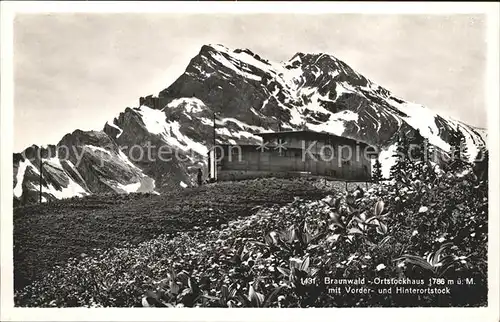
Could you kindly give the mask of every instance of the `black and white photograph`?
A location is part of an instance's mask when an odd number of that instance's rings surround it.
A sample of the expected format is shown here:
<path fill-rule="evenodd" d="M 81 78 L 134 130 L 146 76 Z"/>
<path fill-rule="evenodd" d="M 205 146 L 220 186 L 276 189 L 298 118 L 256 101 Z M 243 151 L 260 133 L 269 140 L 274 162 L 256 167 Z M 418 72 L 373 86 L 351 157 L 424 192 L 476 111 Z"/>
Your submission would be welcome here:
<path fill-rule="evenodd" d="M 289 309 L 326 308 L 471 308 L 483 310 L 481 321 L 498 321 L 498 189 L 498 158 L 498 39 L 498 3 L 477 5 L 478 11 L 396 13 L 323 10 L 313 2 L 308 12 L 276 10 L 286 2 L 251 12 L 226 10 L 239 5 L 220 3 L 203 13 L 201 2 L 182 11 L 163 3 L 163 10 L 128 10 L 99 12 L 99 3 L 86 12 L 88 3 L 73 4 L 81 10 L 50 10 L 15 12 L 7 23 L 11 36 L 2 39 L 2 80 L 11 79 L 10 95 L 2 84 L 2 298 L 16 310 L 32 308 L 137 308 L 139 318 L 154 308 L 171 309 L 157 313 L 163 320 L 192 313 L 189 308 L 217 308 L 235 320 L 253 317 L 243 309 L 275 308 L 274 317 Z M 13 315 L 2 315 L 2 320 L 13 320 Z"/>

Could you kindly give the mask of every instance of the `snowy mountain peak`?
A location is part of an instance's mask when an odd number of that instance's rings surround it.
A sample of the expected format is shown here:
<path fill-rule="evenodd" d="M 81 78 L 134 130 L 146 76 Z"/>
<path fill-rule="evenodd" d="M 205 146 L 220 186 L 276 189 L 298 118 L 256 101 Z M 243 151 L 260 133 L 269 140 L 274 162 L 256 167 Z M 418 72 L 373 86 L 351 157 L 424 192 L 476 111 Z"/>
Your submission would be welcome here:
<path fill-rule="evenodd" d="M 48 162 L 42 167 L 45 191 L 42 197 L 48 200 L 74 195 L 108 192 L 162 191 L 187 186 L 193 183 L 192 171 L 198 167 L 206 167 L 206 152 L 213 143 L 256 144 L 262 140 L 256 133 L 272 131 L 306 129 L 349 137 L 384 149 L 380 158 L 387 172 L 399 133 L 413 135 L 417 130 L 434 145 L 447 153 L 451 139 L 461 132 L 467 140 L 471 161 L 486 143 L 486 132 L 437 113 L 421 105 L 406 101 L 371 81 L 342 61 L 327 53 L 296 53 L 289 61 L 280 63 L 270 61 L 247 49 L 231 49 L 218 43 L 203 46 L 176 81 L 156 96 L 140 97 L 138 107 L 128 108 L 111 120 L 103 121 L 103 131 L 75 131 L 64 136 L 59 143 L 46 149 L 68 148 L 67 155 L 59 154 L 44 157 Z M 16 200 L 21 203 L 37 201 L 40 172 L 36 147 L 30 147 L 21 154 L 14 154 L 14 183 Z M 156 157 L 161 154 L 160 148 L 165 147 L 178 157 L 165 162 L 156 158 L 149 160 L 136 154 L 141 151 L 133 147 L 144 147 L 152 145 L 151 154 Z M 217 134 L 214 138 L 214 115 Z"/>

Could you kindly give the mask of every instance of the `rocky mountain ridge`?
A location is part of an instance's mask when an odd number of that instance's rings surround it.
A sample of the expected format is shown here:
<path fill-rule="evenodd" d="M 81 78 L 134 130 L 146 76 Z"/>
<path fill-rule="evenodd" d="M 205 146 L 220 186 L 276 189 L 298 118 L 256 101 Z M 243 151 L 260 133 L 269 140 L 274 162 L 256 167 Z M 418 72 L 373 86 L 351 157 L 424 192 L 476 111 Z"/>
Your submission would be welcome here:
<path fill-rule="evenodd" d="M 475 158 L 480 148 L 486 145 L 487 135 L 486 131 L 435 113 L 424 106 L 408 102 L 369 80 L 332 55 L 296 53 L 287 63 L 273 63 L 246 49 L 231 50 L 221 45 L 205 45 L 190 62 L 185 71 L 175 82 L 155 96 L 140 97 L 138 107 L 127 108 L 115 118 L 105 123 L 102 131 L 75 131 L 64 136 L 58 144 L 42 148 L 33 145 L 20 153 L 14 154 L 14 200 L 19 204 L 37 201 L 39 197 L 40 175 L 42 170 L 42 197 L 44 201 L 96 193 L 160 192 L 191 185 L 193 169 L 206 166 L 206 155 L 214 140 L 214 113 L 216 117 L 216 143 L 253 144 L 260 142 L 260 137 L 254 134 L 269 131 L 307 129 L 349 137 L 382 148 L 380 158 L 387 172 L 391 164 L 395 143 L 399 133 L 404 132 L 411 135 L 417 130 L 435 146 L 445 152 L 449 150 L 451 138 L 460 132 L 465 136 L 471 160 Z"/>

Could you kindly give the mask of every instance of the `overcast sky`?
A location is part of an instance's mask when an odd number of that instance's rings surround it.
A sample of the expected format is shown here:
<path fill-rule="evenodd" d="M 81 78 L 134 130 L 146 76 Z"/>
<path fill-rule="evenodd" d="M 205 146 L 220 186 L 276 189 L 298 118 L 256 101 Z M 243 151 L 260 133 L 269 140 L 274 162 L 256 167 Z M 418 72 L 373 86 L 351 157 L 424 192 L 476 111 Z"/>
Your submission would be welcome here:
<path fill-rule="evenodd" d="M 269 60 L 278 61 L 288 60 L 297 52 L 323 52 L 331 54 L 344 61 L 360 73 L 404 98 L 477 126 L 486 127 L 486 111 L 484 89 L 486 58 L 486 22 L 482 16 L 459 15 L 447 16 L 397 15 L 389 16 L 352 14 L 334 15 L 264 15 L 108 14 L 58 14 L 17 15 L 14 27 L 15 118 L 14 127 L 14 150 L 19 151 L 32 144 L 57 143 L 63 135 L 76 129 L 102 129 L 105 121 L 116 116 L 127 107 L 137 106 L 139 97 L 157 93 L 171 84 L 184 70 L 203 44 L 219 43 L 231 48 L 248 48 Z"/>

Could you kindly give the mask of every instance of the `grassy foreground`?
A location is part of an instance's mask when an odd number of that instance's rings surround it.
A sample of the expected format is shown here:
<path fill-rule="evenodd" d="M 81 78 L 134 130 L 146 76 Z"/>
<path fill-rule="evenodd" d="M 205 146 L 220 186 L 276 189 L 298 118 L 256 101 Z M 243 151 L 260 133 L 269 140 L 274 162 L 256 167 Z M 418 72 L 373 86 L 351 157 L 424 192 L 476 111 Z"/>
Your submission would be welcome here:
<path fill-rule="evenodd" d="M 265 179 L 231 183 L 225 182 L 194 188 L 181 189 L 160 195 L 146 194 L 116 195 L 94 195 L 79 199 L 75 198 L 46 204 L 14 208 L 14 281 L 16 290 L 41 277 L 45 276 L 57 265 L 62 265 L 70 258 L 91 255 L 98 249 L 108 249 L 126 244 L 135 245 L 161 235 L 167 235 L 178 232 L 204 230 L 210 228 L 218 228 L 236 218 L 255 214 L 257 206 L 282 205 L 293 201 L 295 196 L 313 198 L 322 198 L 327 194 L 307 181 L 298 180 L 294 181 Z"/>
<path fill-rule="evenodd" d="M 222 211 L 224 223 L 211 226 L 214 219 L 208 215 L 198 215 L 205 219 L 190 224 L 191 229 L 178 229 L 126 247 L 111 247 L 95 250 L 92 254 L 69 259 L 15 294 L 15 303 L 19 306 L 61 307 L 68 306 L 107 307 L 334 307 L 487 306 L 487 242 L 488 208 L 487 185 L 471 175 L 458 177 L 444 174 L 429 184 L 418 179 L 394 184 L 381 184 L 364 191 L 346 192 L 338 189 L 322 199 L 326 192 L 304 182 L 260 181 L 227 184 L 227 191 L 241 189 L 229 205 L 237 204 L 237 200 L 246 200 L 239 214 Z M 273 197 L 273 184 L 282 185 Z M 201 188 L 216 190 L 222 188 L 213 186 Z M 292 198 L 299 193 L 303 193 L 303 198 Z M 260 207 L 252 207 L 252 202 L 259 203 Z M 276 198 L 275 203 L 264 201 Z"/>

